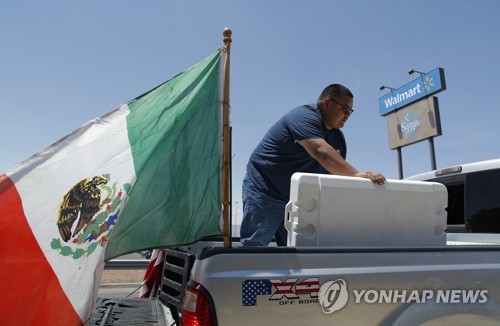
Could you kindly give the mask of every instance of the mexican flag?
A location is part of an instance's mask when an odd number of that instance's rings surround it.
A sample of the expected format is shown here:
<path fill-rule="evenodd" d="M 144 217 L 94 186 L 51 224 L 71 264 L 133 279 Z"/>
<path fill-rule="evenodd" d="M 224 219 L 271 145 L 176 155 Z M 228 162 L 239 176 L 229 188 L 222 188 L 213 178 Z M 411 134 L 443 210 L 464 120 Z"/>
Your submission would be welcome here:
<path fill-rule="evenodd" d="M 84 323 L 90 315 L 95 300 L 105 260 L 142 249 L 191 243 L 205 236 L 221 234 L 221 174 L 223 69 L 227 54 L 221 49 L 193 67 L 109 113 L 87 123 L 47 148 L 29 158 L 10 171 L 0 176 L 0 325 L 76 325 Z"/>

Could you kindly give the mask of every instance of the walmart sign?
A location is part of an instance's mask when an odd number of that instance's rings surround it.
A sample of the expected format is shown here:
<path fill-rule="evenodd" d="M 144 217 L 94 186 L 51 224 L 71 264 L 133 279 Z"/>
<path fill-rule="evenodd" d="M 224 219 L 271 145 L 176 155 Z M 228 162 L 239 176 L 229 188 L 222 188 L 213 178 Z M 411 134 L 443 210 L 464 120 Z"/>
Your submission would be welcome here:
<path fill-rule="evenodd" d="M 419 78 L 414 80 L 407 84 L 379 98 L 379 105 L 380 115 L 384 116 L 393 111 L 404 107 L 421 99 L 442 91 L 446 89 L 444 74 L 444 70 L 442 68 L 438 68 L 428 73 L 423 75 Z"/>

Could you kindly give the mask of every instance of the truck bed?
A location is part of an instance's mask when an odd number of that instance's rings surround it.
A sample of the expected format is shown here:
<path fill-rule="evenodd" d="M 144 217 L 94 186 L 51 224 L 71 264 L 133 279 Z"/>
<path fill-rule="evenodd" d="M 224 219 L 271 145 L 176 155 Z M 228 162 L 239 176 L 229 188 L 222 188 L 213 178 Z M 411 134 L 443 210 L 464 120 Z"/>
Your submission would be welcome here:
<path fill-rule="evenodd" d="M 497 280 L 500 276 L 500 243 L 495 236 L 459 235 L 449 235 L 445 246 L 405 247 L 323 247 L 280 247 L 224 248 L 206 247 L 198 252 L 191 274 L 191 279 L 205 288 L 216 310 L 218 325 L 320 325 L 345 324 L 362 325 L 400 325 L 419 324 L 432 321 L 438 324 L 445 322 L 496 324 L 500 323 L 500 285 Z M 345 284 L 346 304 L 337 311 L 328 314 L 323 311 L 319 291 L 323 284 L 339 280 Z M 340 287 L 336 295 L 342 292 Z"/>

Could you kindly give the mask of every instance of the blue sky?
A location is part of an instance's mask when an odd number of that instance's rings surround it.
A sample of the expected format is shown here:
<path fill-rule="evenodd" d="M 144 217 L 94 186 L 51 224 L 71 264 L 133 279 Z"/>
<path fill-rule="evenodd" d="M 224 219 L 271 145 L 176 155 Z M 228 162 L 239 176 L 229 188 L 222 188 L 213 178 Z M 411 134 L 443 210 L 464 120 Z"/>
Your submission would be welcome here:
<path fill-rule="evenodd" d="M 222 44 L 222 30 L 228 26 L 234 31 L 231 52 L 231 118 L 233 130 L 233 197 L 241 217 L 241 182 L 250 153 L 272 123 L 289 110 L 299 105 L 314 102 L 324 87 L 332 83 L 342 83 L 354 92 L 354 112 L 343 130 L 348 144 L 348 161 L 360 170 L 380 171 L 389 178 L 398 178 L 397 152 L 389 149 L 386 118 L 379 116 L 378 99 L 387 92 L 378 90 L 382 84 L 397 88 L 416 78 L 406 72 L 412 68 L 425 73 L 439 67 L 444 68 L 447 90 L 438 94 L 443 135 L 435 139 L 437 168 L 481 160 L 498 158 L 500 145 L 500 107 L 498 103 L 500 67 L 500 2 L 495 0 L 345 1 L 320 0 L 304 1 L 293 0 L 171 1 L 162 0 L 138 1 L 124 0 L 90 1 L 26 1 L 0 0 L 0 85 L 2 100 L 0 108 L 0 174 L 88 121 L 108 112 L 188 68 L 212 53 Z M 402 149 L 404 177 L 431 169 L 428 141 Z"/>

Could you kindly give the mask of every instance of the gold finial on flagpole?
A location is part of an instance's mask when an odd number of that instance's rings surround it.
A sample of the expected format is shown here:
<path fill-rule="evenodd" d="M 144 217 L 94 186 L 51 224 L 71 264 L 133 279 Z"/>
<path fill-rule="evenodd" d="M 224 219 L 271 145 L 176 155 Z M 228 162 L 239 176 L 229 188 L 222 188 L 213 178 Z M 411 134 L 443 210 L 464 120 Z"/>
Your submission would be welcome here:
<path fill-rule="evenodd" d="M 230 28 L 226 28 L 223 30 L 223 34 L 224 38 L 223 40 L 224 44 L 231 44 L 232 42 L 231 35 L 232 37 L 232 32 Z"/>

